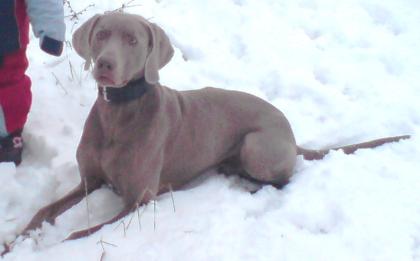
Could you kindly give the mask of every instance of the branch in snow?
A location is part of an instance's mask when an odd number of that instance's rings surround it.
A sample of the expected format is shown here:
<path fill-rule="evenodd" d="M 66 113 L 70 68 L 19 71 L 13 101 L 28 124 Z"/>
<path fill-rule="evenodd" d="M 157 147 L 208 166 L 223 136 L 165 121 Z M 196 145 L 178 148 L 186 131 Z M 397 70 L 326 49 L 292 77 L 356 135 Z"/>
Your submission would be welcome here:
<path fill-rule="evenodd" d="M 70 0 L 64 0 L 64 5 L 69 9 L 70 15 L 66 16 L 66 18 L 70 18 L 71 21 L 77 20 L 76 21 L 80 20 L 79 17 L 81 15 L 87 11 L 90 7 L 94 7 L 96 5 L 94 4 L 90 4 L 86 7 L 83 9 L 79 11 L 75 11 L 71 5 Z"/>

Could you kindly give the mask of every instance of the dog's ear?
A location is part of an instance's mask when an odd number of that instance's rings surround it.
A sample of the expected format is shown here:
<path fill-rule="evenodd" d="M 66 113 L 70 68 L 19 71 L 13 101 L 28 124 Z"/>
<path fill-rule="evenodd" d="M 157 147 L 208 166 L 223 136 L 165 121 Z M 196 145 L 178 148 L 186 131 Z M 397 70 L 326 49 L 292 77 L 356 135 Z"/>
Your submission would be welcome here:
<path fill-rule="evenodd" d="M 92 17 L 84 23 L 74 32 L 72 40 L 72 44 L 74 48 L 79 55 L 86 60 L 85 66 L 84 69 L 87 70 L 89 69 L 91 62 L 91 42 L 93 30 L 98 22 L 100 17 L 103 15 L 97 14 L 96 15 Z"/>
<path fill-rule="evenodd" d="M 159 80 L 159 75 L 158 71 L 166 65 L 171 59 L 174 53 L 174 51 L 172 47 L 169 39 L 163 30 L 156 24 L 147 22 L 147 26 L 149 27 L 151 35 L 150 46 L 151 49 L 147 57 L 145 65 L 145 78 L 148 83 L 152 84 L 156 84 Z"/>

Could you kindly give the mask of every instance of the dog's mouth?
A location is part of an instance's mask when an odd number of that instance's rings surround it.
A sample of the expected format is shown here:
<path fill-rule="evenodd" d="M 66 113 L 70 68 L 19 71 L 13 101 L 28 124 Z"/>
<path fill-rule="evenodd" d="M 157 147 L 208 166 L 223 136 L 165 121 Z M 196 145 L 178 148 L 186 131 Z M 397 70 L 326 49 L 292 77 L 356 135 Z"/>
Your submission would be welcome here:
<path fill-rule="evenodd" d="M 95 79 L 98 83 L 99 85 L 104 86 L 109 86 L 111 87 L 116 85 L 115 81 L 110 77 L 104 75 L 100 75 L 96 77 L 95 78 Z"/>
<path fill-rule="evenodd" d="M 94 77 L 96 81 L 100 86 L 107 87 L 115 87 L 117 88 L 125 86 L 129 81 L 125 80 L 121 81 L 116 81 L 114 78 L 107 75 L 98 75 Z"/>

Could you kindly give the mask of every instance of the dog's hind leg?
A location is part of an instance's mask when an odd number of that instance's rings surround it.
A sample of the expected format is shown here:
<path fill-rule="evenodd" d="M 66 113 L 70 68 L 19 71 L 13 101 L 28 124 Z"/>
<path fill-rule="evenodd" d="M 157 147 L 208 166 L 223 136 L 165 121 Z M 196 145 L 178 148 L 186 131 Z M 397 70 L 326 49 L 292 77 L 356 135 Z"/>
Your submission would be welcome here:
<path fill-rule="evenodd" d="M 296 146 L 293 137 L 289 138 L 281 138 L 275 130 L 268 130 L 249 133 L 244 138 L 243 144 L 240 150 L 240 156 L 241 164 L 243 168 L 249 176 L 251 180 L 264 184 L 271 184 L 277 187 L 281 187 L 288 183 L 289 179 L 292 175 L 296 160 Z"/>

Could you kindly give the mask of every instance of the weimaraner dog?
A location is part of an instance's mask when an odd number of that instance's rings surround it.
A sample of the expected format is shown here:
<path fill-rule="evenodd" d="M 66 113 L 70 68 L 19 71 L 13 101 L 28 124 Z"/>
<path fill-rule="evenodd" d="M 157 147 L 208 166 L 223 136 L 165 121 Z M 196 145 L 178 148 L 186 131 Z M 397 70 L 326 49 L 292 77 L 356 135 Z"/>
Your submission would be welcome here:
<path fill-rule="evenodd" d="M 86 60 L 87 67 L 94 62 L 93 75 L 98 84 L 98 97 L 87 119 L 77 153 L 81 182 L 73 191 L 59 200 L 41 209 L 33 218 L 24 232 L 40 227 L 43 221 L 53 223 L 56 217 L 103 184 L 110 184 L 122 197 L 126 205 L 119 214 L 105 223 L 71 234 L 68 239 L 74 239 L 88 235 L 100 229 L 103 225 L 113 223 L 156 196 L 171 189 L 178 189 L 208 169 L 222 167 L 226 170 L 233 170 L 244 177 L 263 184 L 271 184 L 279 187 L 287 183 L 293 173 L 297 155 L 302 155 L 306 159 L 321 159 L 329 150 L 307 150 L 297 146 L 289 122 L 279 110 L 265 101 L 252 95 L 241 92 L 210 88 L 193 91 L 177 91 L 159 84 L 159 70 L 169 62 L 174 54 L 169 39 L 160 27 L 137 15 L 115 12 L 102 15 L 96 15 L 83 24 L 73 35 L 73 46 L 77 53 Z M 333 149 L 341 149 L 348 154 L 360 148 L 371 148 L 410 137 L 398 136 Z"/>

